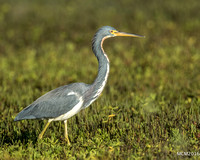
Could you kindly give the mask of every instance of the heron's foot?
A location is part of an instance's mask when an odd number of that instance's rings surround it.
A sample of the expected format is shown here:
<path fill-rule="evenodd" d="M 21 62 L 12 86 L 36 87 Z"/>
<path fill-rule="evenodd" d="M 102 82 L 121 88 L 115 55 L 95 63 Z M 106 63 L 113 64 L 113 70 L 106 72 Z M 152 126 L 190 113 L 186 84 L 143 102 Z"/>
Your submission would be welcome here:
<path fill-rule="evenodd" d="M 65 141 L 69 144 L 67 145 L 71 145 L 71 144 L 68 137 L 65 137 Z"/>
<path fill-rule="evenodd" d="M 42 139 L 43 135 L 42 133 L 40 134 L 39 134 L 38 138 L 41 139 Z"/>

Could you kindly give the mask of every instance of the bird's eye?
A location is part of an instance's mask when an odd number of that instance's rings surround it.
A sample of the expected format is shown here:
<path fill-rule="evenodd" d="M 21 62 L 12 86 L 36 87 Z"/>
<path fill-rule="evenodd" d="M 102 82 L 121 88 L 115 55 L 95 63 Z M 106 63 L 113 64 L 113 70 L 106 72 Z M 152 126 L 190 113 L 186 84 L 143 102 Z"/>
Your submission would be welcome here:
<path fill-rule="evenodd" d="M 117 33 L 119 31 L 115 30 L 110 30 L 110 33 L 113 34 Z"/>
<path fill-rule="evenodd" d="M 110 33 L 113 34 L 116 32 L 115 30 L 111 30 Z"/>

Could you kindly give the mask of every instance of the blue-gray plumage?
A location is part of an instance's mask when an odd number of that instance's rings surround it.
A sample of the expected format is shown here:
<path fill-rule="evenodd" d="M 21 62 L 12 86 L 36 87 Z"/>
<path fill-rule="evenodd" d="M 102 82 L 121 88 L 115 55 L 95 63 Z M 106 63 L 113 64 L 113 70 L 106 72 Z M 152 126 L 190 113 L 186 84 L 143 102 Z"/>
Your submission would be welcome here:
<path fill-rule="evenodd" d="M 25 119 L 48 119 L 48 122 L 44 129 L 39 136 L 39 138 L 42 138 L 44 133 L 51 121 L 64 121 L 65 125 L 65 138 L 70 145 L 68 137 L 67 130 L 67 119 L 71 117 L 77 113 L 81 110 L 87 107 L 98 98 L 102 91 L 105 86 L 108 77 L 109 71 L 109 60 L 103 49 L 102 45 L 104 40 L 110 37 L 121 36 L 140 37 L 144 37 L 142 36 L 118 31 L 112 27 L 108 26 L 104 26 L 98 30 L 93 39 L 92 44 L 92 49 L 99 63 L 98 74 L 95 80 L 92 84 L 74 83 L 57 88 L 45 94 L 36 100 L 31 104 L 20 112 L 15 118 L 14 121 L 17 121 Z"/>
<path fill-rule="evenodd" d="M 54 118 L 66 113 L 72 109 L 75 105 L 79 103 L 79 95 L 83 95 L 85 91 L 87 91 L 89 87 L 90 86 L 83 83 L 74 83 L 68 85 L 62 86 L 51 91 L 42 96 L 35 101 L 23 110 L 16 116 L 15 121 L 21 120 L 24 119 L 45 119 Z"/>

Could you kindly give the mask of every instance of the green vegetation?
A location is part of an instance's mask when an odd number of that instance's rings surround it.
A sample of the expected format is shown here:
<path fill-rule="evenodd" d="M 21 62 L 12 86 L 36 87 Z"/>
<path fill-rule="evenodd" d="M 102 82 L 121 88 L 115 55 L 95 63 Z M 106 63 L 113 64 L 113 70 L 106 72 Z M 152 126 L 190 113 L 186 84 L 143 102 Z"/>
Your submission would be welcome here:
<path fill-rule="evenodd" d="M 200 4 L 198 0 L 186 1 L 188 0 L 176 1 L 172 0 L 164 1 L 154 0 L 150 1 L 140 0 L 125 0 L 121 1 L 95 0 L 56 1 L 50 0 L 21 1 L 1 0 L 0 5 L 0 123 L 0 159 L 113 159 L 181 159 L 177 152 L 200 152 L 200 47 L 199 42 L 200 30 Z M 39 97 L 48 91 L 62 85 L 74 82 L 92 83 L 97 73 L 97 61 L 91 50 L 91 39 L 96 30 L 105 25 L 110 25 L 121 31 L 145 35 L 145 39 L 124 38 L 122 37 L 106 40 L 104 48 L 108 55 L 111 62 L 111 69 L 107 84 L 102 96 L 87 109 L 68 120 L 68 131 L 72 146 L 67 146 L 64 140 L 64 126 L 62 122 L 53 122 L 47 130 L 42 140 L 36 139 L 46 123 L 46 121 L 39 120 L 26 120 L 18 122 L 13 121 L 16 114 Z M 192 158 L 199 158 L 199 155 Z"/>

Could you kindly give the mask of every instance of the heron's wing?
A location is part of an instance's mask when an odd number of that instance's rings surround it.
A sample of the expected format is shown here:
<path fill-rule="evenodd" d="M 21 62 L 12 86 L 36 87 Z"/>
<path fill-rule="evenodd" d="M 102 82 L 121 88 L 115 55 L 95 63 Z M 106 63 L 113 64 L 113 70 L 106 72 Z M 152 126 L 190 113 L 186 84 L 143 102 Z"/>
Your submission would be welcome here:
<path fill-rule="evenodd" d="M 54 90 L 53 90 L 42 96 L 23 110 L 16 116 L 15 121 L 21 120 L 24 119 L 31 119 L 50 118 L 55 118 L 68 112 L 72 110 L 77 104 L 82 103 L 81 101 L 82 101 L 81 97 L 76 93 L 70 90 L 62 89 L 63 88 L 58 88 Z"/>

